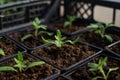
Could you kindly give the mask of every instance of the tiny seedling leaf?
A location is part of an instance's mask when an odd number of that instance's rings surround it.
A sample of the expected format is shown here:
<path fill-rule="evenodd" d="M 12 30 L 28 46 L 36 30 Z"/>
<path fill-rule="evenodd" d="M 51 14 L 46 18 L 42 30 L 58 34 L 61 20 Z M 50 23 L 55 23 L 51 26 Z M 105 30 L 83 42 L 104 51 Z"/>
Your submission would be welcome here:
<path fill-rule="evenodd" d="M 113 42 L 113 40 L 111 36 L 109 35 L 105 35 L 105 37 L 108 41 Z"/>
<path fill-rule="evenodd" d="M 94 63 L 88 63 L 88 67 L 90 67 L 90 69 L 88 70 L 93 71 L 97 71 L 98 69 L 98 64 Z"/>
<path fill-rule="evenodd" d="M 44 37 L 40 37 L 42 38 L 42 42 L 45 43 L 53 43 L 53 40 L 49 39 L 46 40 Z"/>
<path fill-rule="evenodd" d="M 68 42 L 72 44 L 74 44 L 78 42 L 79 40 L 79 38 L 76 39 L 72 41 L 70 40 L 66 40 L 66 42 Z"/>
<path fill-rule="evenodd" d="M 87 26 L 87 28 L 91 28 L 96 29 L 98 28 L 98 25 L 96 24 L 89 24 L 91 25 Z"/>
<path fill-rule="evenodd" d="M 28 69 L 29 68 L 40 65 L 44 64 L 46 62 L 40 61 L 36 62 L 34 62 L 28 65 Z"/>
<path fill-rule="evenodd" d="M 17 72 L 17 70 L 10 66 L 4 66 L 0 67 L 0 72 L 5 71 L 13 71 Z"/>
<path fill-rule="evenodd" d="M 33 34 L 26 34 L 28 35 L 24 35 L 21 39 L 21 42 L 23 42 L 27 39 L 33 36 L 31 35 Z"/>
<path fill-rule="evenodd" d="M 5 52 L 4 51 L 1 47 L 0 49 L 0 55 L 5 56 Z"/>
<path fill-rule="evenodd" d="M 47 26 L 45 25 L 39 25 L 38 28 L 39 29 L 47 30 Z"/>
<path fill-rule="evenodd" d="M 37 16 L 35 19 L 35 23 L 39 25 L 41 22 Z"/>
<path fill-rule="evenodd" d="M 71 23 L 68 21 L 64 22 L 64 25 L 62 26 L 66 27 L 70 25 Z"/>

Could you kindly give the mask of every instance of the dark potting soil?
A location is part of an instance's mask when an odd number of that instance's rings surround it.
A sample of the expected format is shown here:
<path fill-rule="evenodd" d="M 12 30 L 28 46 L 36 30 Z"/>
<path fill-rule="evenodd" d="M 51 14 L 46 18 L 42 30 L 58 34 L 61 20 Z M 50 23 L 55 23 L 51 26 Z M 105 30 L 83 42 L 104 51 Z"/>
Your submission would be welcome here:
<path fill-rule="evenodd" d="M 69 80 L 63 77 L 58 77 L 52 80 Z"/>
<path fill-rule="evenodd" d="M 120 54 L 120 43 L 118 43 L 116 44 L 109 48 L 114 52 Z"/>
<path fill-rule="evenodd" d="M 97 34 L 94 33 L 94 31 L 89 31 L 87 32 L 86 32 L 82 34 L 81 34 L 78 36 L 80 39 L 81 40 L 89 43 L 99 47 L 103 48 L 108 45 L 111 44 L 111 42 L 110 42 L 106 39 L 105 38 L 101 38 L 101 36 Z M 120 40 L 120 36 L 113 34 L 108 34 L 112 37 L 113 41 L 112 44 L 114 42 Z"/>
<path fill-rule="evenodd" d="M 64 46 L 63 46 L 60 48 L 59 48 L 54 45 L 42 48 L 43 49 L 38 49 L 33 51 L 33 54 L 35 54 L 43 58 L 51 63 L 56 65 L 62 68 L 66 68 L 80 61 L 81 60 L 82 60 L 94 54 L 96 51 L 89 47 L 90 46 L 79 44 L 72 45 L 70 44 L 64 44 Z"/>
<path fill-rule="evenodd" d="M 87 25 L 78 25 L 80 26 L 76 25 L 72 25 L 71 27 L 65 27 L 64 29 L 63 24 L 55 23 L 54 24 L 50 24 L 50 27 L 53 29 L 59 29 L 63 32 L 71 34 L 72 33 L 76 31 L 84 29 Z"/>
<path fill-rule="evenodd" d="M 31 37 L 30 37 L 23 42 L 22 43 L 28 47 L 33 48 L 44 44 L 42 41 L 41 35 L 42 36 L 46 39 L 53 39 L 55 37 L 53 36 L 49 36 L 45 34 L 41 33 L 43 34 L 41 34 L 36 37 L 35 36 Z M 21 42 L 21 38 L 25 35 L 30 34 L 34 35 L 34 31 L 32 30 L 26 30 L 28 31 L 24 31 L 19 33 L 12 33 L 10 36 L 20 42 Z"/>
<path fill-rule="evenodd" d="M 100 72 L 99 71 L 95 71 L 93 72 L 89 71 L 89 67 L 86 65 L 88 64 L 85 65 L 81 67 L 69 76 L 68 77 L 72 79 L 70 80 L 93 80 L 91 79 L 98 76 L 102 76 Z M 120 66 L 119 61 L 116 61 L 112 59 L 108 59 L 107 62 L 107 66 L 104 67 L 104 69 L 106 73 L 106 75 L 110 67 L 111 68 L 119 67 L 119 69 L 115 71 L 112 71 L 109 75 L 108 79 L 106 80 L 120 80 Z M 92 61 L 90 62 L 97 63 L 99 62 L 97 61 L 103 57 L 99 58 L 101 57 L 97 58 L 96 58 Z M 99 80 L 104 80 L 102 79 L 96 79 Z"/>
<path fill-rule="evenodd" d="M 4 72 L 0 72 L 0 77 L 1 75 L 0 80 L 42 80 L 54 74 L 56 74 L 60 71 L 59 70 L 55 68 L 50 65 L 49 66 L 46 62 L 45 64 L 41 64 L 43 65 L 33 67 L 21 72 L 16 73 L 18 72 L 8 71 Z M 1 65 L 0 66 L 2 66 L 3 65 L 4 66 L 6 65 L 9 66 L 7 65 L 11 66 L 15 64 L 15 63 L 12 59 L 12 61 L 7 62 Z M 39 60 L 35 60 L 32 58 L 28 57 L 24 57 L 24 59 L 29 61 L 30 62 L 37 61 Z"/>
<path fill-rule="evenodd" d="M 5 56 L 0 55 L 0 57 L 1 59 L 12 55 L 18 52 L 19 51 L 23 50 L 21 49 L 17 46 L 15 45 L 17 44 L 15 44 L 6 38 L 4 37 L 3 36 L 0 40 L 0 48 L 2 48 L 4 50 L 5 54 Z"/>

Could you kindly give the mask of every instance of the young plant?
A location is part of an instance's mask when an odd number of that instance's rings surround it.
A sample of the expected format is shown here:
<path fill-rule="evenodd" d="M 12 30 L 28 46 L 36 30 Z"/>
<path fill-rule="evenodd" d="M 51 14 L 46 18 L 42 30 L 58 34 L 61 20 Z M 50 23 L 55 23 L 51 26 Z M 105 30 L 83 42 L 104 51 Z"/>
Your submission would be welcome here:
<path fill-rule="evenodd" d="M 99 71 L 102 75 L 103 76 L 98 76 L 93 78 L 92 80 L 97 80 L 98 78 L 102 79 L 107 80 L 109 75 L 111 72 L 119 69 L 118 67 L 113 68 L 109 68 L 108 73 L 107 71 L 107 75 L 104 69 L 103 69 L 106 65 L 107 67 L 107 57 L 103 58 L 105 59 L 100 59 L 97 65 L 97 63 L 88 63 L 88 67 L 90 67 L 90 69 L 89 70 L 93 72 L 95 71 Z"/>
<path fill-rule="evenodd" d="M 41 24 L 42 21 L 39 20 L 39 18 L 35 18 L 35 20 L 33 22 L 33 27 L 35 31 L 34 30 L 34 35 L 30 34 L 25 35 L 21 38 L 21 42 L 23 42 L 27 39 L 34 36 L 35 36 L 37 39 L 38 35 L 43 33 L 48 35 L 51 36 L 54 34 L 43 30 L 47 30 L 47 26 Z M 40 28 L 41 30 L 42 31 L 39 30 Z"/>
<path fill-rule="evenodd" d="M 30 63 L 26 60 L 25 61 L 22 54 L 19 50 L 18 54 L 18 58 L 14 58 L 14 60 L 16 63 L 14 66 L 14 67 L 19 69 L 20 72 L 27 70 L 29 68 L 40 65 L 46 63 L 42 61 L 38 61 Z"/>
<path fill-rule="evenodd" d="M 0 49 L 0 55 L 5 56 L 5 52 L 4 51 L 1 47 Z"/>
<path fill-rule="evenodd" d="M 60 31 L 61 30 L 57 30 L 55 37 L 56 40 L 52 40 L 50 39 L 46 40 L 43 36 L 42 39 L 44 43 L 51 43 L 57 46 L 57 47 L 61 47 L 67 42 L 71 43 L 72 44 L 76 44 L 74 43 L 78 42 L 79 39 L 78 38 L 72 41 L 70 40 L 66 40 L 66 37 L 63 37 Z"/>
<path fill-rule="evenodd" d="M 95 29 L 95 33 L 100 35 L 102 38 L 105 38 L 110 42 L 114 41 L 113 40 L 111 36 L 105 33 L 105 32 L 107 28 L 112 26 L 114 24 L 110 23 L 105 24 L 105 26 L 101 23 L 97 23 L 95 24 L 91 24 L 88 26 L 86 27 L 89 28 Z"/>
<path fill-rule="evenodd" d="M 0 68 L 0 72 L 6 71 L 10 71 L 21 72 L 27 70 L 29 68 L 41 65 L 45 63 L 46 62 L 40 61 L 33 62 L 31 63 L 27 61 L 29 60 L 24 60 L 22 53 L 19 51 L 18 52 L 18 58 L 14 58 L 14 62 L 15 60 L 16 64 L 12 66 L 1 66 Z M 19 69 L 16 69 L 17 68 Z"/>
<path fill-rule="evenodd" d="M 68 21 L 65 21 L 63 27 L 71 27 L 73 23 L 75 20 L 76 19 L 81 17 L 73 16 L 67 16 Z"/>

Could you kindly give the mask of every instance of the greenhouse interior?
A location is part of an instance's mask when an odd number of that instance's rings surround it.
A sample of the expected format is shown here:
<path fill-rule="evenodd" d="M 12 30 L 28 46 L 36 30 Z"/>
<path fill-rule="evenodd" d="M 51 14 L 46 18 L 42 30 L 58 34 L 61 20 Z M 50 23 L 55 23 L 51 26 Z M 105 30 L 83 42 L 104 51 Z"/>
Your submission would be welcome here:
<path fill-rule="evenodd" d="M 0 0 L 0 80 L 120 80 L 120 22 L 120 0 Z"/>

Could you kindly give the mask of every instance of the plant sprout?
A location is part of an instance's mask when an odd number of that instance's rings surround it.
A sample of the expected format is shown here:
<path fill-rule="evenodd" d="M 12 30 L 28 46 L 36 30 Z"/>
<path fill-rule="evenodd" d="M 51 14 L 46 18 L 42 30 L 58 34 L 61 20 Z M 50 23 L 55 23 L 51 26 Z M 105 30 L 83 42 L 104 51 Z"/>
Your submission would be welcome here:
<path fill-rule="evenodd" d="M 34 36 L 37 38 L 39 34 L 42 34 L 43 33 L 48 35 L 51 36 L 54 34 L 43 30 L 47 30 L 47 26 L 41 24 L 41 22 L 43 21 L 39 20 L 40 19 L 36 17 L 34 21 L 33 22 L 33 27 L 35 31 L 34 30 L 34 35 L 30 34 L 25 35 L 21 38 L 21 42 L 23 42 L 27 39 Z M 40 28 L 41 30 L 42 31 L 39 30 Z"/>
<path fill-rule="evenodd" d="M 18 58 L 14 58 L 14 62 L 15 60 L 16 64 L 12 66 L 1 66 L 0 68 L 0 72 L 5 71 L 10 71 L 21 72 L 27 70 L 27 69 L 32 67 L 41 65 L 45 63 L 46 62 L 40 61 L 33 62 L 31 63 L 27 61 L 29 60 L 24 60 L 22 53 L 19 51 L 18 52 Z M 17 68 L 19 69 L 16 69 Z"/>
<path fill-rule="evenodd" d="M 76 21 L 74 20 L 81 17 L 75 16 L 67 16 L 68 21 L 65 21 L 63 27 L 71 27 L 73 22 Z"/>
<path fill-rule="evenodd" d="M 88 63 L 88 67 L 90 67 L 90 69 L 89 70 L 93 72 L 94 71 L 99 71 L 102 75 L 103 76 L 98 76 L 93 78 L 92 80 L 97 80 L 98 78 L 102 79 L 107 80 L 109 75 L 111 72 L 119 69 L 118 67 L 113 68 L 109 68 L 108 72 L 107 73 L 106 75 L 105 72 L 106 74 L 105 69 L 104 71 L 103 67 L 107 66 L 107 57 L 103 58 L 105 59 L 100 59 L 97 65 L 97 63 Z"/>
<path fill-rule="evenodd" d="M 101 23 L 97 23 L 95 24 L 91 24 L 88 26 L 87 27 L 87 28 L 91 28 L 95 29 L 95 33 L 100 35 L 102 38 L 105 38 L 110 42 L 114 41 L 113 40 L 111 36 L 105 33 L 105 32 L 107 28 L 112 26 L 114 24 L 110 23 L 105 24 L 105 26 Z"/>
<path fill-rule="evenodd" d="M 4 51 L 1 47 L 0 49 L 0 55 L 5 56 L 5 52 Z"/>
<path fill-rule="evenodd" d="M 50 39 L 46 40 L 43 36 L 42 39 L 44 43 L 51 43 L 57 46 L 57 47 L 61 47 L 65 44 L 64 43 L 68 42 L 72 44 L 76 44 L 74 43 L 78 42 L 79 39 L 78 38 L 72 41 L 70 40 L 66 40 L 66 37 L 62 37 L 62 35 L 60 31 L 61 30 L 57 30 L 57 34 L 56 32 L 55 39 L 57 40 L 52 40 Z"/>

